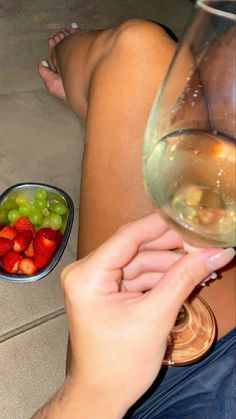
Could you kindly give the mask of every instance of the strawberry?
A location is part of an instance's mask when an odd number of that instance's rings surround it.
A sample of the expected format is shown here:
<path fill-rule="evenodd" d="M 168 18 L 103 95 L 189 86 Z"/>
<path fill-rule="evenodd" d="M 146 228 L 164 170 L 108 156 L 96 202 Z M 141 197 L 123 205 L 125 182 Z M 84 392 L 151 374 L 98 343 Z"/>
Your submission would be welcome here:
<path fill-rule="evenodd" d="M 21 273 L 28 275 L 32 275 L 37 272 L 37 268 L 33 259 L 31 258 L 24 258 L 20 261 L 18 269 Z"/>
<path fill-rule="evenodd" d="M 2 266 L 3 270 L 7 272 L 7 273 L 14 274 L 18 272 L 18 267 L 21 260 L 23 259 L 21 255 L 18 253 L 11 250 L 10 250 L 7 254 L 3 256 L 2 261 Z"/>
<path fill-rule="evenodd" d="M 56 233 L 56 240 L 59 246 L 61 244 L 63 237 L 63 235 L 61 231 L 59 230 L 57 230 Z"/>
<path fill-rule="evenodd" d="M 31 242 L 33 237 L 33 233 L 31 231 L 27 231 L 28 230 L 18 233 L 14 239 L 14 243 L 13 248 L 14 251 L 20 253 L 24 252 L 29 246 Z"/>
<path fill-rule="evenodd" d="M 37 237 L 42 236 L 46 238 L 47 239 L 52 240 L 56 240 L 56 236 L 57 232 L 56 231 L 51 229 L 52 228 L 41 228 L 41 229 L 37 231 L 36 236 Z"/>
<path fill-rule="evenodd" d="M 4 256 L 7 253 L 13 248 L 13 241 L 9 239 L 4 237 L 0 237 L 0 257 Z"/>
<path fill-rule="evenodd" d="M 0 232 L 0 237 L 2 237 L 12 240 L 14 239 L 17 233 L 17 232 L 13 227 L 9 226 L 5 226 Z"/>
<path fill-rule="evenodd" d="M 14 228 L 19 232 L 22 232 L 28 230 L 32 232 L 34 237 L 36 232 L 33 225 L 26 216 L 22 216 L 16 220 L 14 224 Z"/>
<path fill-rule="evenodd" d="M 33 241 L 34 240 L 32 240 L 29 246 L 24 252 L 25 256 L 30 257 L 34 257 Z"/>
<path fill-rule="evenodd" d="M 48 264 L 55 252 L 57 248 L 57 244 L 55 240 L 50 240 L 42 236 L 41 236 L 34 238 L 33 244 L 35 260 L 35 263 L 36 267 L 40 269 L 44 267 Z"/>

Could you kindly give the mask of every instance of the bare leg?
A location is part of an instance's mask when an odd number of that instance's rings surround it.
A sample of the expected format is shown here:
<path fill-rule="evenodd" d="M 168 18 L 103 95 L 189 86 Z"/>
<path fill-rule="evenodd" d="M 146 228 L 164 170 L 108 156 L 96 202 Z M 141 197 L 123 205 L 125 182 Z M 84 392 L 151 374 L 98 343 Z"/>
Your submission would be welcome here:
<path fill-rule="evenodd" d="M 60 66 L 68 101 L 76 112 L 80 114 L 81 105 L 74 87 L 81 83 L 85 89 L 80 89 L 89 103 L 86 124 L 86 135 L 81 197 L 79 245 L 79 254 L 82 256 L 98 245 L 123 223 L 140 216 L 151 211 L 152 207 L 143 190 L 141 163 L 141 153 L 144 131 L 148 115 L 157 90 L 162 81 L 175 49 L 175 44 L 160 27 L 151 23 L 136 21 L 130 21 L 119 27 L 96 34 L 92 33 L 83 38 L 70 40 L 77 43 L 74 51 L 73 47 L 64 62 L 64 51 L 58 49 L 58 62 Z M 89 50 L 89 59 L 83 61 L 83 75 L 81 68 L 81 46 L 83 42 L 83 58 Z M 80 58 L 80 63 L 75 67 Z M 61 47 L 66 47 L 65 43 Z"/>
<path fill-rule="evenodd" d="M 143 190 L 141 163 L 141 154 L 144 131 L 150 109 L 156 93 L 159 88 L 175 50 L 175 44 L 160 27 L 154 24 L 140 21 L 130 21 L 116 28 L 97 33 L 89 33 L 82 37 L 75 34 L 67 38 L 58 45 L 56 52 L 57 62 L 61 73 L 68 102 L 80 118 L 86 120 L 86 137 L 81 190 L 80 224 L 78 251 L 81 258 L 101 243 L 122 224 L 152 211 L 153 209 Z M 213 308 L 218 321 L 219 335 L 224 334 L 234 326 L 234 277 L 229 270 L 227 281 L 217 282 L 203 292 Z"/>
<path fill-rule="evenodd" d="M 78 253 L 82 257 L 96 247 L 124 223 L 152 211 L 152 207 L 143 190 L 141 163 L 141 153 L 145 126 L 152 103 L 175 50 L 175 44 L 165 33 L 161 28 L 154 24 L 135 21 L 131 21 L 120 27 L 97 34 L 88 34 L 83 39 L 75 34 L 60 44 L 57 50 L 57 59 L 61 72 L 68 101 L 79 116 L 85 119 L 86 106 L 82 106 L 81 94 L 88 102 L 88 110 L 86 124 L 86 134 L 81 193 Z M 64 60 L 64 52 L 67 47 L 71 49 Z M 77 92 L 75 86 L 79 87 Z"/>

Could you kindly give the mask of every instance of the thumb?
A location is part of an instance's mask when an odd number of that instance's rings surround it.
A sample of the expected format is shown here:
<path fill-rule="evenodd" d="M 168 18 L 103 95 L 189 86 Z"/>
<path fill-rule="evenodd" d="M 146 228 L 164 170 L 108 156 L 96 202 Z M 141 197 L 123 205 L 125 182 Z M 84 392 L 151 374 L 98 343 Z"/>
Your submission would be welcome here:
<path fill-rule="evenodd" d="M 199 283 L 200 283 L 213 272 L 221 268 L 230 262 L 234 257 L 236 252 L 233 248 L 223 249 L 211 248 L 213 249 L 206 249 L 185 255 L 174 264 L 165 274 L 154 289 L 150 292 L 150 296 L 157 307 L 157 299 L 163 303 L 161 305 L 164 309 L 168 313 L 170 321 L 172 321 L 171 317 L 177 314 L 180 307 Z"/>

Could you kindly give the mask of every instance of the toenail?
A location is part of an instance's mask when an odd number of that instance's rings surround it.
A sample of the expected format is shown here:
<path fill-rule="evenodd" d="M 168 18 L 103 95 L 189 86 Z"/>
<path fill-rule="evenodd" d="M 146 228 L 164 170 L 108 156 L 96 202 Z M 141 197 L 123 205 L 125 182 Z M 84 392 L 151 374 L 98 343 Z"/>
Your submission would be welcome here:
<path fill-rule="evenodd" d="M 78 28 L 78 24 L 76 22 L 72 22 L 74 23 L 71 23 L 71 28 L 76 29 Z"/>
<path fill-rule="evenodd" d="M 41 61 L 41 64 L 45 67 L 49 68 L 49 65 L 47 61 L 46 60 L 42 60 L 44 61 Z"/>

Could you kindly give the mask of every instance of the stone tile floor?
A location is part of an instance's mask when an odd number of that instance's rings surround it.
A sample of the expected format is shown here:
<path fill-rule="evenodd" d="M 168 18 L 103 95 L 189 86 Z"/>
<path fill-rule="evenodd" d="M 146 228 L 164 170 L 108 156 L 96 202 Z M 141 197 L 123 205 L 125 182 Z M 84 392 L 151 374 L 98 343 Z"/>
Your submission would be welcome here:
<path fill-rule="evenodd" d="M 37 63 L 43 59 L 47 59 L 47 38 L 61 27 L 77 21 L 83 29 L 100 28 L 120 23 L 128 18 L 138 17 L 155 20 L 170 26 L 177 35 L 181 34 L 192 9 L 191 3 L 187 0 L 117 0 L 50 0 L 0 0 L 0 171 L 0 194 L 13 183 L 32 181 L 44 182 L 59 186 L 70 194 L 75 204 L 76 215 L 71 237 L 64 255 L 56 269 L 44 280 L 30 284 L 13 284 L 0 281 L 0 376 L 0 419 L 28 419 L 35 410 L 51 396 L 63 380 L 66 349 L 67 333 L 63 302 L 58 281 L 61 268 L 76 258 L 76 242 L 78 219 L 80 174 L 83 149 L 83 129 L 76 117 L 64 103 L 51 97 L 46 91 L 37 73 Z"/>

